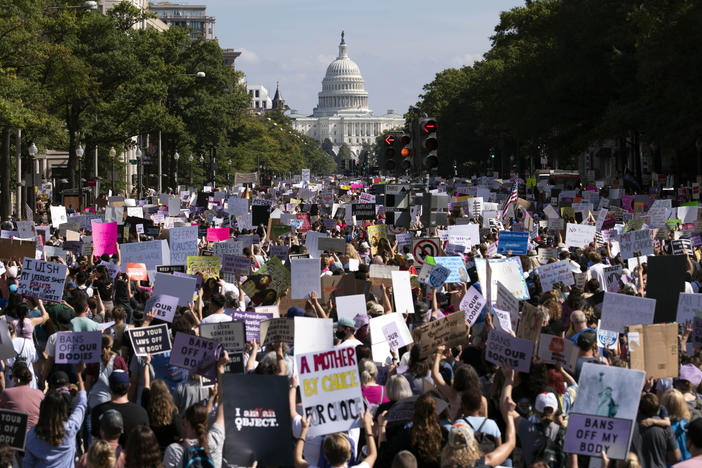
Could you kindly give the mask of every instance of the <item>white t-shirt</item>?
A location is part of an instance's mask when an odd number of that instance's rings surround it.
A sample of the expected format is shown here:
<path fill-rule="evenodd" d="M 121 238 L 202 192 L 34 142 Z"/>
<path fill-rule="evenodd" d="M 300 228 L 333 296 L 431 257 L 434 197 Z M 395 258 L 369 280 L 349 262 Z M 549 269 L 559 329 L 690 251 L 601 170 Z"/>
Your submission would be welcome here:
<path fill-rule="evenodd" d="M 600 291 L 606 290 L 606 279 L 604 274 L 604 270 L 609 266 L 601 263 L 592 266 L 588 268 L 587 273 L 587 279 L 597 279 L 600 285 Z"/>
<path fill-rule="evenodd" d="M 355 338 L 350 338 L 340 343 L 337 347 L 353 347 L 362 346 L 360 345 L 364 344 Z"/>
<path fill-rule="evenodd" d="M 25 360 L 32 375 L 32 379 L 29 385 L 30 388 L 37 389 L 36 377 L 33 363 L 37 361 L 38 357 L 33 340 L 20 337 L 11 338 L 15 352 Z M 6 387 L 12 387 L 11 373 L 11 369 L 14 364 L 16 359 L 14 356 L 5 360 L 7 364 L 6 371 Z"/>
<path fill-rule="evenodd" d="M 201 323 L 212 323 L 231 322 L 232 320 L 231 316 L 225 313 L 214 313 L 202 319 Z"/>

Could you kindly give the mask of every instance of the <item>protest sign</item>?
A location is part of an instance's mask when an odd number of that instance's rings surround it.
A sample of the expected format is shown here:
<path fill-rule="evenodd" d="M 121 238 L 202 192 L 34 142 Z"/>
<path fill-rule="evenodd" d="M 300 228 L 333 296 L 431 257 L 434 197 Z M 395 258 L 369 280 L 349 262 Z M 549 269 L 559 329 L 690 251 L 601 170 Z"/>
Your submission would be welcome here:
<path fill-rule="evenodd" d="M 528 340 L 515 337 L 506 332 L 490 329 L 486 344 L 485 357 L 486 361 L 490 362 L 496 365 L 500 366 L 504 363 L 509 363 L 511 368 L 519 372 L 529 372 L 534 347 L 534 343 Z"/>
<path fill-rule="evenodd" d="M 24 450 L 26 437 L 28 430 L 28 414 L 12 410 L 2 409 L 0 412 L 0 444 L 7 444 L 13 449 L 19 451 Z"/>
<path fill-rule="evenodd" d="M 18 237 L 26 239 L 34 239 L 36 235 L 36 227 L 34 221 L 16 221 L 17 227 Z"/>
<path fill-rule="evenodd" d="M 645 370 L 647 378 L 661 378 L 678 377 L 679 372 L 678 349 L 678 323 L 665 324 L 629 325 L 627 334 L 629 349 L 629 361 L 631 369 Z"/>
<path fill-rule="evenodd" d="M 450 271 L 450 275 L 446 278 L 445 282 L 450 283 L 458 283 L 462 282 L 461 275 L 461 269 L 465 270 L 465 265 L 462 256 L 450 256 L 446 257 L 427 257 L 426 261 L 431 264 L 439 265 L 445 267 Z"/>
<path fill-rule="evenodd" d="M 376 255 L 378 250 L 378 246 L 381 239 L 388 239 L 387 225 L 383 224 L 375 224 L 367 227 L 367 234 L 369 242 L 371 249 L 371 255 Z"/>
<path fill-rule="evenodd" d="M 543 292 L 550 291 L 555 287 L 572 286 L 575 282 L 573 275 L 571 271 L 570 260 L 562 260 L 560 261 L 544 265 L 536 269 L 541 285 Z"/>
<path fill-rule="evenodd" d="M 684 255 L 676 256 L 649 256 L 648 263 L 646 289 L 646 297 L 651 298 L 656 300 L 656 312 L 654 320 L 655 323 L 665 323 L 675 321 L 679 294 L 685 290 L 685 282 L 687 279 L 687 261 Z"/>
<path fill-rule="evenodd" d="M 319 298 L 322 295 L 321 288 L 320 274 L 321 270 L 319 258 L 310 258 L 306 259 L 298 259 L 290 262 L 291 266 L 291 299 L 304 299 L 314 290 L 317 294 Z"/>
<path fill-rule="evenodd" d="M 519 316 L 519 300 L 513 296 L 511 292 L 501 281 L 497 281 L 497 295 L 495 305 L 495 307 L 509 313 L 510 317 L 511 330 L 516 330 Z"/>
<path fill-rule="evenodd" d="M 578 347 L 569 339 L 547 334 L 541 334 L 539 340 L 537 356 L 543 360 L 547 364 L 561 365 L 565 369 L 571 372 L 575 371 L 578 358 Z"/>
<path fill-rule="evenodd" d="M 398 271 L 400 266 L 392 265 L 387 265 L 371 264 L 369 270 L 369 279 L 372 285 L 376 286 L 383 285 L 388 286 L 392 286 L 392 271 Z"/>
<path fill-rule="evenodd" d="M 242 241 L 236 241 L 232 239 L 228 240 L 223 242 L 217 242 L 212 245 L 212 250 L 215 256 L 219 257 L 221 259 L 225 255 L 230 255 L 243 256 L 243 248 L 246 247 Z"/>
<path fill-rule="evenodd" d="M 178 272 L 185 273 L 185 265 L 158 265 L 156 268 L 156 272 L 159 273 L 171 273 Z"/>
<path fill-rule="evenodd" d="M 118 237 L 117 222 L 107 222 L 103 223 L 92 221 L 92 234 L 94 250 L 92 255 L 99 256 L 106 254 L 112 255 L 117 253 L 117 239 Z"/>
<path fill-rule="evenodd" d="M 680 293 L 677 307 L 676 322 L 684 324 L 692 322 L 695 317 L 698 316 L 702 317 L 702 294 L 696 293 Z"/>
<path fill-rule="evenodd" d="M 186 274 L 196 275 L 200 274 L 204 280 L 211 278 L 219 278 L 220 274 L 221 264 L 220 258 L 215 256 L 187 256 Z"/>
<path fill-rule="evenodd" d="M 620 234 L 620 254 L 622 259 L 628 259 L 633 257 L 642 256 L 654 255 L 651 237 L 648 229 L 633 231 Z"/>
<path fill-rule="evenodd" d="M 577 224 L 567 223 L 566 236 L 565 244 L 570 247 L 585 247 L 595 240 L 596 227 L 592 225 Z"/>
<path fill-rule="evenodd" d="M 230 227 L 222 227 L 220 228 L 207 228 L 207 242 L 213 242 L 226 241 L 230 236 Z"/>
<path fill-rule="evenodd" d="M 294 317 L 294 354 L 300 354 L 327 349 L 333 347 L 333 336 L 334 332 L 333 325 L 333 320 L 329 318 L 299 317 Z"/>
<path fill-rule="evenodd" d="M 606 330 L 615 331 L 619 333 L 624 333 L 627 326 L 634 324 L 648 324 L 653 323 L 656 304 L 654 299 L 643 298 L 629 295 L 605 292 L 602 306 L 601 327 Z"/>
<path fill-rule="evenodd" d="M 254 172 L 246 173 L 235 172 L 234 185 L 254 184 L 258 184 L 258 172 Z"/>
<path fill-rule="evenodd" d="M 338 318 L 347 318 L 354 321 L 355 316 L 359 314 L 367 314 L 366 305 L 366 298 L 365 294 L 357 294 L 355 295 L 338 296 L 335 298 L 336 304 L 336 309 Z"/>
<path fill-rule="evenodd" d="M 222 267 L 221 265 L 222 272 L 227 273 L 246 275 L 251 273 L 252 262 L 250 257 L 225 255 L 222 259 Z"/>
<path fill-rule="evenodd" d="M 603 289 L 610 292 L 617 292 L 620 290 L 622 283 L 620 279 L 623 273 L 623 269 L 621 265 L 612 265 L 604 268 L 603 272 L 604 282 Z"/>
<path fill-rule="evenodd" d="M 603 450 L 610 459 L 625 460 L 628 453 L 634 424 L 638 411 L 639 401 L 638 392 L 642 387 L 645 375 L 644 371 L 586 363 L 582 369 L 579 381 L 578 396 L 570 413 L 564 447 L 564 452 L 599 457 Z M 632 390 L 636 390 L 636 397 L 632 397 Z"/>
<path fill-rule="evenodd" d="M 454 313 L 437 320 L 428 323 L 414 329 L 414 333 L 416 338 L 416 345 L 420 347 L 420 357 L 425 357 L 431 355 L 439 345 L 445 345 L 449 347 L 462 343 L 466 338 L 466 333 L 467 329 L 464 318 L 464 314 L 458 313 Z"/>
<path fill-rule="evenodd" d="M 67 223 L 67 219 L 66 208 L 63 206 L 50 206 L 50 211 L 52 226 L 57 229 L 58 229 L 61 224 Z"/>
<path fill-rule="evenodd" d="M 310 438 L 331 433 L 348 431 L 363 413 L 364 407 L 355 347 L 341 347 L 323 351 L 296 355 L 296 368 L 298 372 L 302 403 L 304 417 L 312 416 L 308 434 Z"/>
<path fill-rule="evenodd" d="M 167 324 L 159 324 L 151 326 L 135 328 L 131 327 L 126 330 L 129 335 L 130 341 L 134 350 L 135 355 L 141 357 L 149 354 L 153 355 L 162 354 L 172 350 L 170 335 Z"/>
<path fill-rule="evenodd" d="M 127 275 L 131 281 L 148 281 L 148 276 L 145 264 L 141 263 L 127 263 Z"/>
<path fill-rule="evenodd" d="M 163 294 L 153 294 L 146 303 L 144 309 L 147 313 L 153 310 L 156 314 L 155 318 L 171 323 L 173 319 L 179 301 L 179 297 Z"/>
<path fill-rule="evenodd" d="M 62 302 L 63 292 L 67 270 L 67 266 L 60 263 L 48 262 L 31 258 L 25 257 L 22 262 L 22 266 L 17 293 L 20 295 L 24 295 L 52 302 Z"/>
<path fill-rule="evenodd" d="M 450 243 L 463 245 L 469 248 L 480 243 L 480 229 L 478 224 L 470 223 L 469 224 L 457 225 L 451 225 L 447 227 L 448 241 Z"/>
<path fill-rule="evenodd" d="M 397 324 L 392 322 L 384 326 L 382 329 L 383 334 L 387 342 L 391 352 L 395 352 L 407 344 L 403 340 L 399 330 Z"/>
<path fill-rule="evenodd" d="M 426 262 L 422 267 L 423 271 L 427 266 L 428 274 L 426 278 L 422 277 L 423 282 L 424 282 L 433 288 L 437 289 L 441 288 L 451 274 L 451 271 L 447 268 L 438 264 L 433 266 Z"/>
<path fill-rule="evenodd" d="M 460 308 L 464 313 L 466 321 L 472 326 L 480 315 L 487 301 L 479 291 L 473 286 L 471 286 L 463 297 L 460 303 Z"/>
<path fill-rule="evenodd" d="M 290 464 L 293 457 L 292 449 L 293 445 L 290 414 L 288 399 L 289 386 L 287 377 L 266 375 L 247 375 L 225 374 L 222 380 L 226 399 L 224 403 L 226 434 L 224 440 L 223 456 L 229 464 L 236 466 L 251 466 L 255 461 L 260 466 L 285 466 Z"/>
<path fill-rule="evenodd" d="M 216 362 L 220 358 L 223 348 L 221 344 L 214 340 L 204 338 L 180 332 L 176 332 L 172 350 L 170 357 L 169 365 L 186 368 L 199 375 L 209 378 L 216 378 Z"/>
<path fill-rule="evenodd" d="M 489 291 L 491 303 L 495 303 L 497 296 L 497 282 L 500 282 L 509 289 L 513 296 L 520 300 L 525 300 L 529 299 L 529 291 L 523 276 L 521 263 L 519 257 L 512 257 L 504 259 L 490 259 L 489 264 L 491 272 L 489 286 L 486 265 L 486 259 L 475 258 L 475 264 L 481 286 L 483 291 L 483 294 L 486 298 Z"/>
<path fill-rule="evenodd" d="M 305 241 L 305 245 L 309 254 L 310 258 L 319 258 L 322 253 L 318 245 L 320 239 L 328 236 L 328 234 L 314 231 L 309 231 L 306 235 Z"/>
<path fill-rule="evenodd" d="M 328 251 L 343 254 L 345 253 L 346 245 L 345 239 L 341 238 L 322 237 L 318 239 L 318 250 L 323 251 Z"/>
<path fill-rule="evenodd" d="M 369 328 L 371 336 L 371 345 L 373 362 L 383 363 L 391 356 L 391 348 L 384 330 L 392 324 L 394 325 L 392 329 L 397 331 L 399 335 L 397 342 L 399 347 L 405 346 L 413 342 L 412 336 L 401 313 L 390 313 L 371 318 L 369 322 Z"/>
<path fill-rule="evenodd" d="M 36 250 L 36 241 L 32 240 L 0 239 L 0 260 L 8 261 L 20 257 L 27 257 L 34 258 Z"/>
<path fill-rule="evenodd" d="M 100 362 L 102 345 L 101 331 L 89 332 L 68 332 L 57 332 L 56 346 L 55 351 L 55 363 L 62 364 L 95 363 Z"/>
<path fill-rule="evenodd" d="M 196 278 L 188 276 L 184 277 L 163 273 L 155 273 L 154 278 L 154 288 L 153 295 L 165 295 L 178 297 L 178 306 L 188 306 L 188 302 L 193 302 L 193 296 L 196 290 L 197 282 Z"/>
<path fill-rule="evenodd" d="M 169 230 L 170 261 L 172 265 L 186 265 L 188 256 L 198 256 L 198 226 L 185 226 L 183 227 L 174 227 Z"/>
<path fill-rule="evenodd" d="M 228 322 L 208 323 L 200 323 L 200 336 L 217 341 L 223 345 L 224 349 L 231 353 L 241 351 L 244 349 L 246 341 L 245 324 L 243 321 L 226 321 Z"/>
<path fill-rule="evenodd" d="M 391 272 L 394 303 L 396 312 L 414 314 L 414 304 L 409 271 L 393 271 Z"/>
<path fill-rule="evenodd" d="M 44 254 L 46 259 L 59 258 L 66 260 L 67 256 L 66 250 L 54 246 L 44 245 Z"/>
<path fill-rule="evenodd" d="M 497 329 L 512 334 L 513 332 L 513 328 L 511 314 L 507 311 L 502 310 L 495 306 L 491 309 L 494 316 L 493 322 Z"/>
<path fill-rule="evenodd" d="M 107 223 L 115 222 L 117 224 L 123 224 L 124 212 L 124 206 L 107 206 L 105 212 L 105 216 L 104 221 Z"/>
<path fill-rule="evenodd" d="M 172 217 L 176 217 L 179 216 L 180 212 L 180 199 L 178 198 L 170 198 L 168 201 L 168 216 Z"/>
<path fill-rule="evenodd" d="M 529 236 L 529 232 L 520 232 L 500 231 L 498 239 L 498 253 L 506 255 L 526 255 L 528 250 Z"/>
<path fill-rule="evenodd" d="M 268 320 L 274 317 L 273 313 L 250 312 L 244 312 L 230 309 L 226 309 L 224 312 L 231 316 L 233 321 L 243 321 L 245 325 L 246 339 L 247 342 L 258 341 L 260 342 L 260 325 L 262 321 Z"/>
<path fill-rule="evenodd" d="M 260 322 L 260 341 L 263 346 L 269 346 L 274 343 L 279 341 L 291 344 L 295 343 L 295 321 L 290 318 L 275 318 Z"/>
<path fill-rule="evenodd" d="M 155 270 L 157 265 L 166 265 L 170 264 L 170 254 L 167 242 L 166 240 L 154 240 L 145 242 L 120 244 L 121 258 L 122 259 L 121 266 L 122 271 L 126 273 L 126 263 L 143 263 L 146 265 L 150 278 Z"/>

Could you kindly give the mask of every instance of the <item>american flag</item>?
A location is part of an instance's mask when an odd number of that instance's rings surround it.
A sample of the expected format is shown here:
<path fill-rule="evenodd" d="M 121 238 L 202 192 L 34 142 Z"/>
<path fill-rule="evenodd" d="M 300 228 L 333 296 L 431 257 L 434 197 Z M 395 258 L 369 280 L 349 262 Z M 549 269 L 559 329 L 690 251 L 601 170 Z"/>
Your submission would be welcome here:
<path fill-rule="evenodd" d="M 517 202 L 518 196 L 518 180 L 516 177 L 510 194 L 505 201 L 502 207 L 503 219 L 510 205 Z"/>

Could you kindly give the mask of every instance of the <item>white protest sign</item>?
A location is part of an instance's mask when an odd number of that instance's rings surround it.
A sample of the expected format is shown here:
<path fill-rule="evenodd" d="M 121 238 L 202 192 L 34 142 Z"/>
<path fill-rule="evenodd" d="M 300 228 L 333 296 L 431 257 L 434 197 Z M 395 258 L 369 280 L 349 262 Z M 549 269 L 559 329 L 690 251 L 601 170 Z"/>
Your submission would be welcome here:
<path fill-rule="evenodd" d="M 23 260 L 17 293 L 20 295 L 24 295 L 52 302 L 61 302 L 66 278 L 67 266 L 60 263 L 48 262 L 25 257 Z"/>
<path fill-rule="evenodd" d="M 186 265 L 188 256 L 198 256 L 198 226 L 185 226 L 183 227 L 174 227 L 169 230 L 170 252 L 170 264 L 175 265 Z"/>
<path fill-rule="evenodd" d="M 510 316 L 511 329 L 516 331 L 519 314 L 519 303 L 518 299 L 514 297 L 510 291 L 501 281 L 497 281 L 497 296 L 495 306 L 498 309 L 508 312 Z"/>
<path fill-rule="evenodd" d="M 490 329 L 486 344 L 485 357 L 487 361 L 499 366 L 505 363 L 509 363 L 511 368 L 519 372 L 529 372 L 534 345 L 532 341 L 514 337 L 508 333 L 494 329 Z"/>
<path fill-rule="evenodd" d="M 154 294 L 147 302 L 144 309 L 147 313 L 152 310 L 156 313 L 155 317 L 166 322 L 172 322 L 179 301 L 179 297 L 162 294 L 158 295 Z"/>
<path fill-rule="evenodd" d="M 647 228 L 642 230 L 632 231 L 620 234 L 620 252 L 622 259 L 628 259 L 633 257 L 642 256 L 654 255 L 652 241 L 649 230 Z"/>
<path fill-rule="evenodd" d="M 465 320 L 469 322 L 471 326 L 472 326 L 480 315 L 487 301 L 481 293 L 472 285 L 467 291 L 460 303 L 460 310 L 464 311 L 465 316 Z"/>
<path fill-rule="evenodd" d="M 376 317 L 370 318 L 369 326 L 371 337 L 371 346 L 373 362 L 384 363 L 388 358 L 392 356 L 390 346 L 384 333 L 382 330 L 392 322 L 400 335 L 399 342 L 407 345 L 413 342 L 412 336 L 401 313 L 390 313 Z"/>
<path fill-rule="evenodd" d="M 495 303 L 497 296 L 497 282 L 500 282 L 509 289 L 513 296 L 520 300 L 526 300 L 530 298 L 526 282 L 523 276 L 521 264 L 519 257 L 511 257 L 504 259 L 489 259 L 491 274 L 489 278 L 487 274 L 486 259 L 475 258 L 475 264 L 482 290 L 485 297 L 490 296 L 491 303 Z M 488 286 L 488 277 L 491 283 Z"/>
<path fill-rule="evenodd" d="M 193 296 L 196 290 L 197 282 L 196 277 L 186 277 L 176 276 L 165 273 L 155 273 L 154 280 L 154 296 L 173 296 L 178 297 L 178 305 L 183 306 L 187 306 L 189 302 L 193 302 Z"/>
<path fill-rule="evenodd" d="M 602 307 L 601 329 L 609 330 L 624 334 L 626 326 L 637 324 L 652 324 L 654 318 L 656 303 L 656 299 L 645 298 L 609 292 L 605 292 Z"/>
<path fill-rule="evenodd" d="M 200 323 L 200 335 L 205 338 L 214 340 L 222 344 L 225 350 L 229 352 L 241 352 L 245 347 L 246 341 L 245 322 L 241 321 L 225 321 L 227 322 L 205 323 Z"/>
<path fill-rule="evenodd" d="M 331 319 L 308 317 L 294 317 L 294 324 L 295 335 L 294 340 L 294 350 L 295 354 L 300 354 L 327 349 L 333 347 L 333 320 Z"/>
<path fill-rule="evenodd" d="M 120 244 L 121 260 L 122 258 L 121 267 L 122 272 L 126 272 L 126 267 L 127 263 L 144 263 L 151 278 L 158 265 L 170 265 L 170 253 L 167 240 L 157 240 L 135 243 Z"/>
<path fill-rule="evenodd" d="M 318 297 L 322 297 L 320 273 L 321 274 L 321 262 L 319 258 L 312 258 L 304 259 L 300 258 L 295 260 L 290 260 L 291 268 L 291 299 L 304 299 L 313 291 L 317 292 Z"/>
<path fill-rule="evenodd" d="M 296 368 L 298 372 L 301 393 L 303 417 L 312 417 L 308 433 L 309 438 L 332 433 L 348 431 L 357 421 L 362 414 L 364 406 L 355 347 L 341 347 L 323 351 L 296 355 Z"/>
<path fill-rule="evenodd" d="M 94 332 L 57 332 L 56 346 L 55 351 L 55 363 L 60 364 L 67 364 L 90 363 L 100 362 L 102 345 L 102 334 L 99 330 Z"/>
<path fill-rule="evenodd" d="M 180 212 L 180 199 L 178 198 L 170 198 L 168 201 L 168 216 L 175 217 L 179 216 Z"/>
<path fill-rule="evenodd" d="M 501 330 L 508 333 L 512 333 L 514 329 L 513 329 L 511 321 L 511 316 L 509 312 L 493 307 L 492 311 L 493 311 L 495 318 L 494 323 L 497 329 Z"/>
<path fill-rule="evenodd" d="M 133 217 L 144 218 L 143 207 L 141 206 L 136 206 L 132 207 L 127 207 L 127 216 L 129 217 Z"/>
<path fill-rule="evenodd" d="M 365 294 L 356 294 L 358 295 L 336 296 L 336 309 L 338 318 L 347 318 L 351 320 L 358 314 L 367 314 L 366 307 L 366 298 Z"/>
<path fill-rule="evenodd" d="M 66 209 L 64 206 L 50 206 L 51 221 L 54 228 L 58 229 L 60 225 L 68 222 L 67 218 Z"/>
<path fill-rule="evenodd" d="M 566 236 L 565 244 L 570 247 L 575 247 L 575 248 L 588 246 L 594 240 L 596 232 L 596 226 L 590 225 L 567 223 Z"/>
<path fill-rule="evenodd" d="M 547 334 L 540 334 L 537 356 L 542 359 L 545 363 L 558 365 L 559 364 L 564 368 L 570 371 L 575 371 L 578 357 L 578 347 L 569 339 L 565 339 L 561 337 Z"/>
<path fill-rule="evenodd" d="M 480 233 L 478 224 L 470 223 L 471 224 L 455 225 L 451 225 L 447 227 L 448 233 L 448 239 L 450 243 L 464 245 L 470 247 L 480 243 Z"/>
<path fill-rule="evenodd" d="M 608 211 L 606 208 L 602 208 L 599 212 L 596 222 L 595 226 L 597 232 L 601 231 L 602 227 L 607 215 Z"/>
<path fill-rule="evenodd" d="M 409 271 L 391 271 L 392 280 L 393 294 L 396 312 L 414 314 L 414 305 L 410 281 Z"/>
<path fill-rule="evenodd" d="M 554 286 L 572 286 L 575 282 L 571 269 L 569 260 L 562 260 L 554 263 L 547 264 L 537 268 L 536 271 L 539 277 L 542 289 L 544 292 L 553 290 Z"/>
<path fill-rule="evenodd" d="M 36 229 L 34 221 L 16 221 L 17 227 L 18 237 L 26 239 L 34 239 L 36 236 Z"/>

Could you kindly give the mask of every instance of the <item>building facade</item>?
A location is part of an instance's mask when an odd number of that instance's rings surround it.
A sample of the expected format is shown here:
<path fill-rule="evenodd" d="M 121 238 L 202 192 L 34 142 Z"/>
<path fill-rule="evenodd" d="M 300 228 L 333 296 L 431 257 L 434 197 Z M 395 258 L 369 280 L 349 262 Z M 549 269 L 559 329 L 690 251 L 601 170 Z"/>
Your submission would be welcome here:
<path fill-rule="evenodd" d="M 272 99 L 270 98 L 268 90 L 262 85 L 249 85 L 247 84 L 246 88 L 251 98 L 251 107 L 254 112 L 260 112 L 262 113 L 268 110 L 272 109 Z"/>
<path fill-rule="evenodd" d="M 368 108 L 368 94 L 364 86 L 364 81 L 358 65 L 348 57 L 347 45 L 342 31 L 338 57 L 328 65 L 325 76 L 322 81 L 322 90 L 318 94 L 318 104 L 313 110 L 312 115 L 305 115 L 293 110 L 290 115 L 294 129 L 322 143 L 329 138 L 336 153 L 344 143 L 350 148 L 353 159 L 357 162 L 364 144 L 374 144 L 377 136 L 390 129 L 404 126 L 404 117 L 390 110 L 384 115 L 374 115 L 372 110 Z"/>
<path fill-rule="evenodd" d="M 215 18 L 211 16 L 206 16 L 206 5 L 192 5 L 176 4 L 168 2 L 149 3 L 149 11 L 155 13 L 159 19 L 170 26 L 183 27 L 187 27 L 191 28 L 191 38 L 195 39 L 202 37 L 208 40 L 212 40 L 216 39 L 215 30 Z"/>

